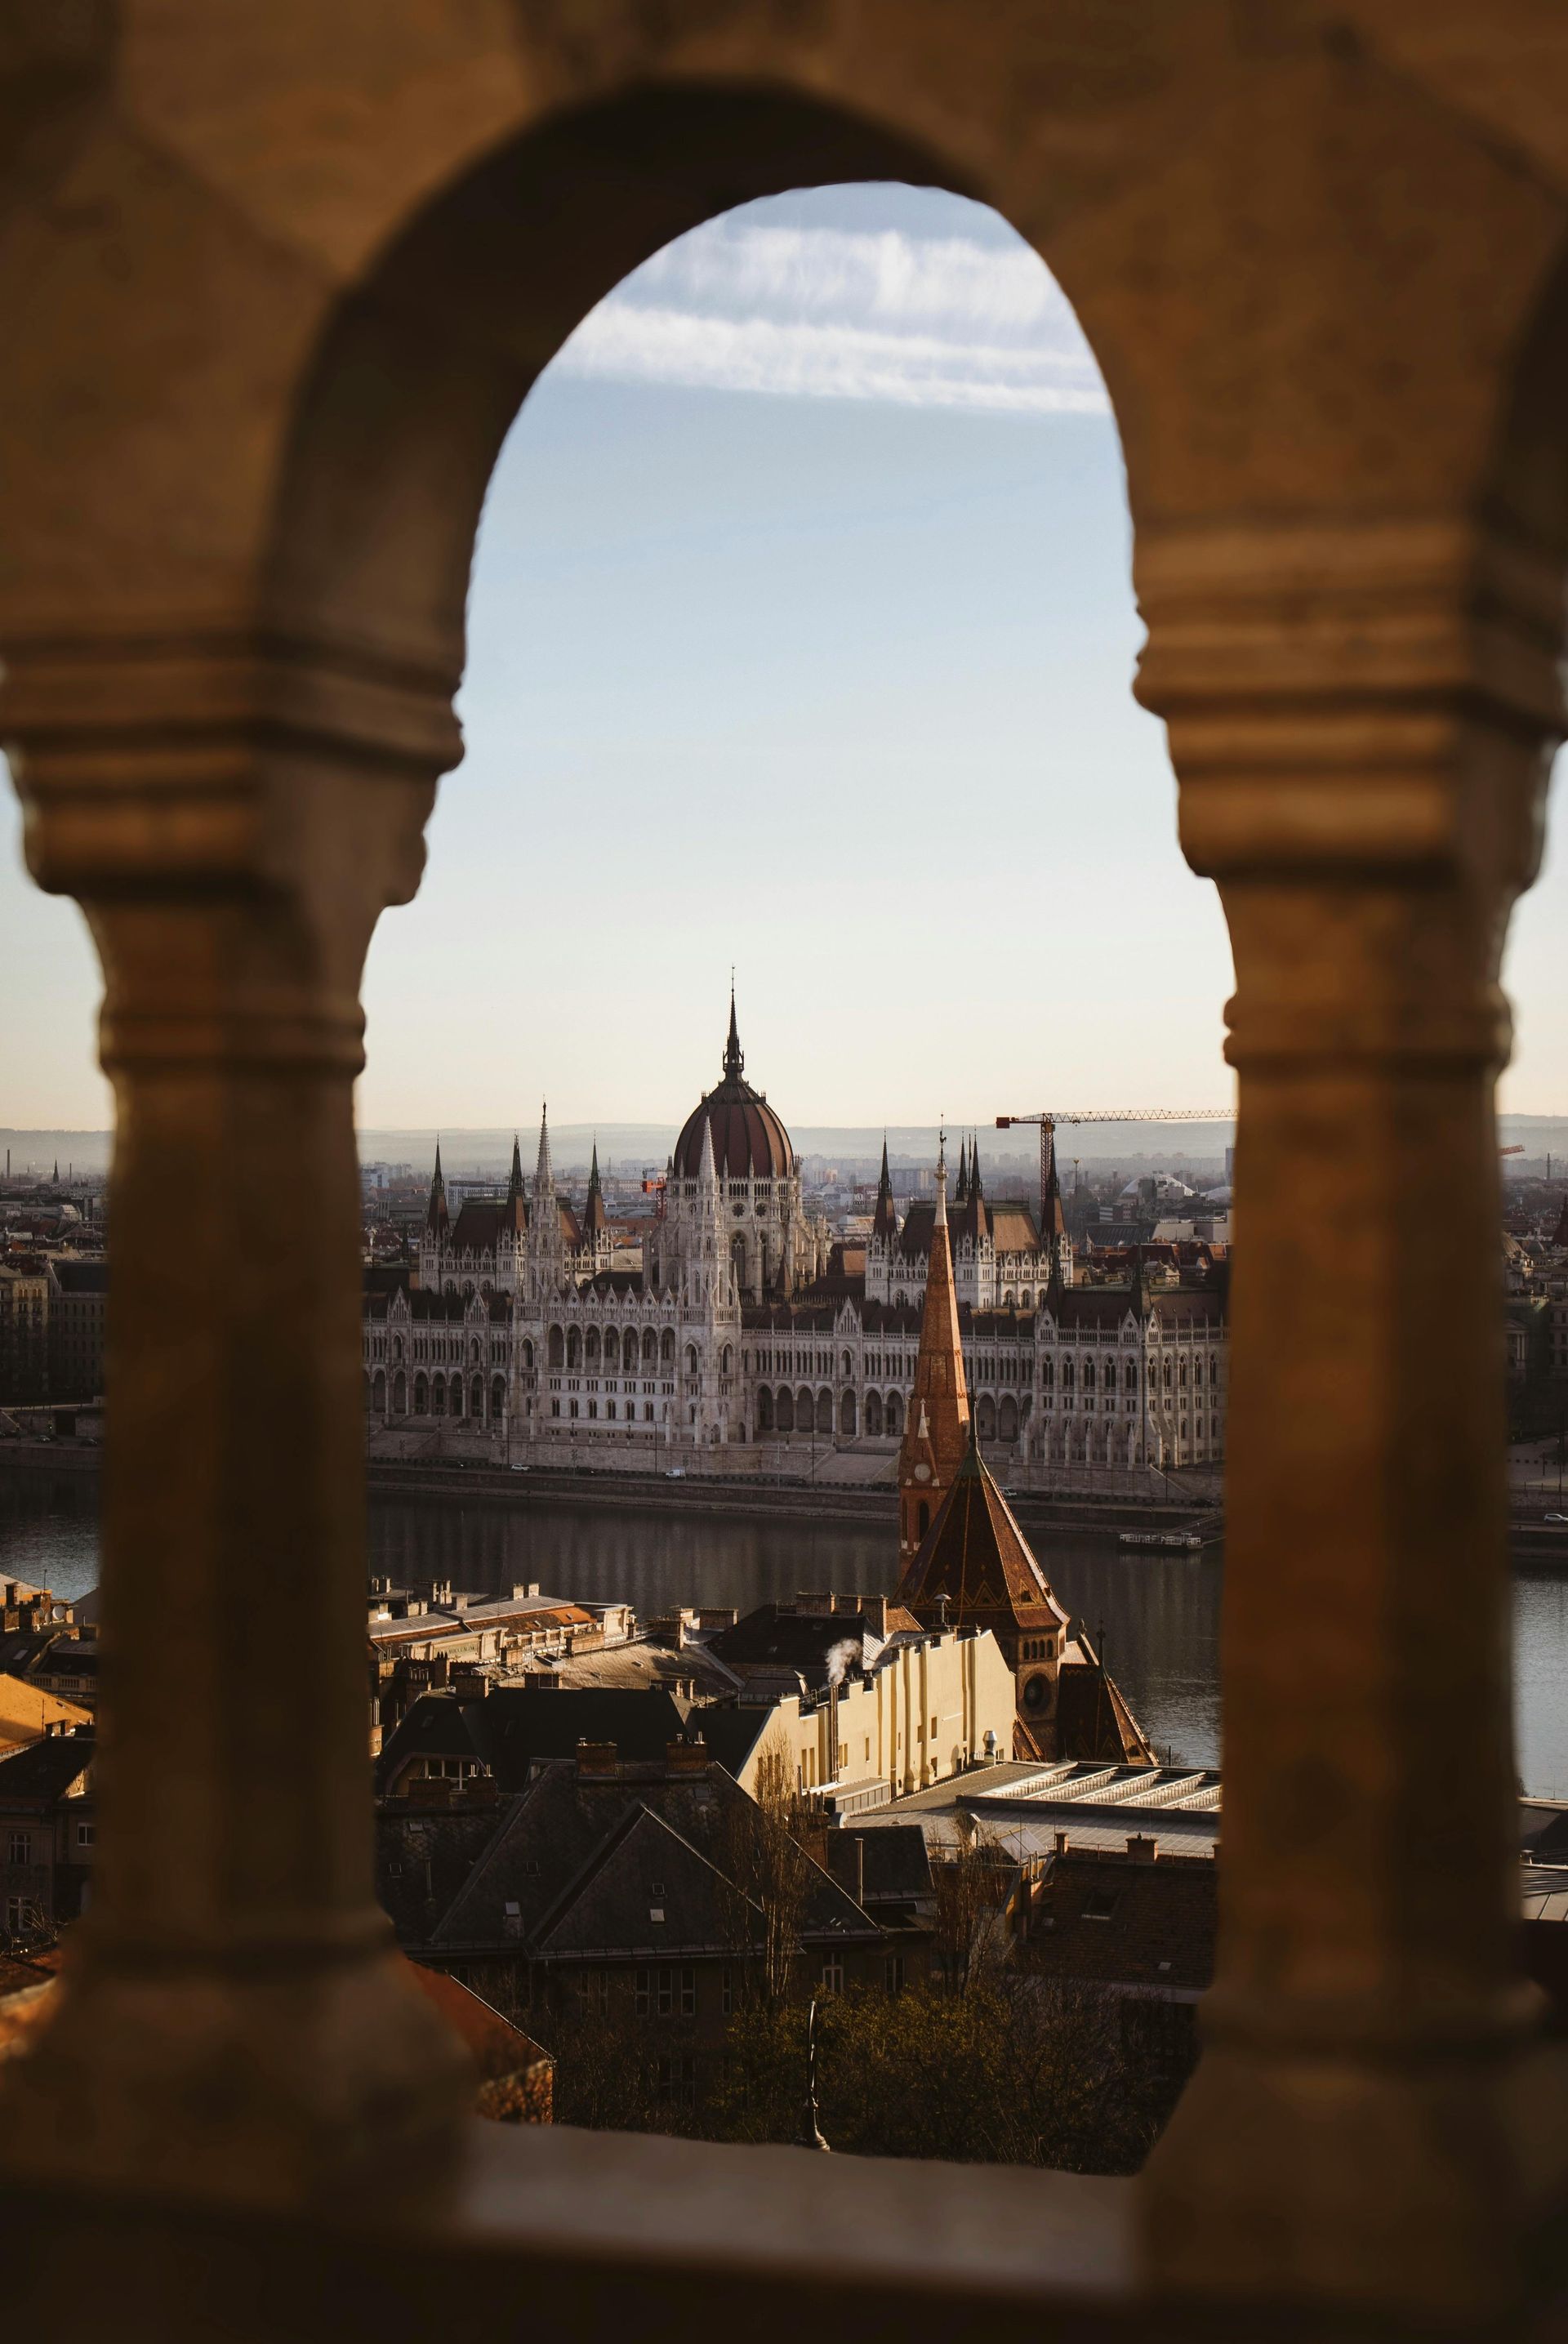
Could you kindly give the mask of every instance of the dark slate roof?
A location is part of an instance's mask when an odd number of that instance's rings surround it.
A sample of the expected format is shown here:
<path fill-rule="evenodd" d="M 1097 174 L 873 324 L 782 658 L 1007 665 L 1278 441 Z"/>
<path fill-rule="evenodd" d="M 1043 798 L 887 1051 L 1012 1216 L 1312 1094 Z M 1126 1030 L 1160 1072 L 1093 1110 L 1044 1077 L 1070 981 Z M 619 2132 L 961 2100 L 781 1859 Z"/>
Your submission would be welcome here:
<path fill-rule="evenodd" d="M 774 1667 L 796 1673 L 814 1685 L 826 1686 L 828 1654 L 845 1644 L 851 1648 L 844 1656 L 847 1663 L 859 1662 L 869 1623 L 865 1614 L 847 1612 L 801 1614 L 764 1603 L 708 1640 L 708 1649 L 730 1668 Z M 878 1631 L 877 1644 L 886 1642 Z"/>
<path fill-rule="evenodd" d="M 1030 1918 L 1027 1961 L 1031 1970 L 1061 1978 L 1145 1986 L 1153 1990 L 1200 1991 L 1209 1986 L 1213 1973 L 1218 1865 L 1212 1859 L 1159 1857 L 1151 1863 L 1107 1853 L 1069 1853 L 1054 1859 Z M 1142 1814 L 1128 1827 L 1146 1826 L 1150 1836 L 1158 1838 L 1158 1818 Z"/>
<path fill-rule="evenodd" d="M 505 1790 L 520 1789 L 535 1762 L 575 1756 L 579 1742 L 613 1743 L 621 1759 L 663 1762 L 671 1742 L 685 1739 L 691 1703 L 659 1685 L 634 1689 L 549 1686 L 499 1689 L 480 1702 L 462 1704 L 472 1744 Z"/>
<path fill-rule="evenodd" d="M 91 1295 L 107 1293 L 108 1269 L 106 1262 L 67 1261 L 56 1258 L 51 1264 L 56 1285 L 63 1294 Z"/>
<path fill-rule="evenodd" d="M 837 1883 L 852 1895 L 858 1895 L 862 1879 L 867 1905 L 887 1901 L 911 1902 L 932 1894 L 933 1884 L 925 1834 L 919 1824 L 880 1826 L 862 1833 L 849 1828 L 836 1828 L 826 1833 L 824 1864 Z"/>
<path fill-rule="evenodd" d="M 410 1756 L 478 1756 L 465 1714 L 465 1707 L 450 1692 L 442 1691 L 424 1693 L 411 1704 L 386 1743 L 374 1766 L 377 1788 L 386 1788 Z"/>
<path fill-rule="evenodd" d="M 363 1292 L 366 1297 L 376 1296 L 384 1299 L 400 1291 L 408 1292 L 411 1275 L 411 1264 L 402 1263 L 367 1266 L 363 1273 Z"/>
<path fill-rule="evenodd" d="M 503 1810 L 499 1803 L 481 1804 L 463 1800 L 448 1805 L 421 1804 L 415 1799 L 381 1806 L 376 1819 L 376 1894 L 393 1923 L 400 1943 L 417 1945 L 427 1944 L 501 1824 Z"/>
<path fill-rule="evenodd" d="M 754 1945 L 762 1935 L 761 1908 L 662 1815 L 640 1800 L 630 1806 L 594 1852 L 584 1870 L 566 1886 L 540 1924 L 533 1944 L 544 1956 L 647 1952 L 672 1955 Z"/>
<path fill-rule="evenodd" d="M 0 1759 L 0 1808 L 14 1801 L 51 1803 L 63 1797 L 78 1776 L 92 1763 L 96 1745 L 93 1735 L 81 1733 L 45 1736 Z"/>
<path fill-rule="evenodd" d="M 655 1880 L 673 1894 L 678 1878 L 683 1902 L 666 1905 L 684 1932 L 711 1926 L 716 1890 L 691 1859 L 728 1877 L 730 1865 L 744 1870 L 748 1836 L 764 1827 L 761 1811 L 719 1764 L 668 1774 L 651 1765 L 618 1774 L 581 1776 L 574 1763 L 563 1761 L 545 1767 L 522 1793 L 507 1801 L 501 1824 L 435 1933 L 435 1942 L 447 1948 L 517 1942 L 567 1956 L 586 1950 L 630 1954 L 660 1943 L 649 1915 Z M 874 1925 L 855 1901 L 814 1863 L 808 1867 L 803 1936 L 814 1941 L 863 1935 Z M 686 1948 L 724 1943 L 723 1934 L 684 1937 Z M 733 1914 L 739 1891 L 724 1892 Z M 658 1823 L 657 1833 L 644 1828 L 643 1815 Z"/>

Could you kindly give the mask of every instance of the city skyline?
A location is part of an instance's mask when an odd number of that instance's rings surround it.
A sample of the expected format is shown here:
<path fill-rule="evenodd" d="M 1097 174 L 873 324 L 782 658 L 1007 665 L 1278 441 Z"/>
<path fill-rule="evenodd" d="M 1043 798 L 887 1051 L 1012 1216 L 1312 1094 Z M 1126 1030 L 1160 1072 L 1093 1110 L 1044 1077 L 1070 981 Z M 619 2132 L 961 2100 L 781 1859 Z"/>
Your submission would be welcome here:
<path fill-rule="evenodd" d="M 420 897 L 381 920 L 366 970 L 369 1064 L 357 1099 L 360 1128 L 492 1127 L 542 1092 L 566 1122 L 665 1120 L 715 1076 L 724 984 L 734 962 L 753 1066 L 801 1124 L 862 1126 L 929 1120 L 932 1072 L 955 1122 L 1060 1098 L 1088 1106 L 1229 1106 L 1220 1013 L 1233 979 L 1218 898 L 1181 861 L 1162 728 L 1130 698 L 1140 626 L 1132 599 L 1119 444 L 1096 368 L 1064 298 L 1030 249 L 991 211 L 936 191 L 869 186 L 776 198 L 707 224 L 656 256 L 587 317 L 528 398 L 491 480 L 472 580 L 464 763 L 441 784 Z M 94 1131 L 109 1124 L 108 1090 L 93 1065 L 97 970 L 79 913 L 32 889 L 15 847 L 0 869 L 0 982 L 30 1013 L 7 1036 L 0 1091 L 17 1127 Z M 1559 977 L 1568 884 L 1553 862 L 1516 914 L 1504 970 L 1519 1026 L 1503 1110 L 1544 1115 L 1568 1104 L 1568 1006 Z"/>

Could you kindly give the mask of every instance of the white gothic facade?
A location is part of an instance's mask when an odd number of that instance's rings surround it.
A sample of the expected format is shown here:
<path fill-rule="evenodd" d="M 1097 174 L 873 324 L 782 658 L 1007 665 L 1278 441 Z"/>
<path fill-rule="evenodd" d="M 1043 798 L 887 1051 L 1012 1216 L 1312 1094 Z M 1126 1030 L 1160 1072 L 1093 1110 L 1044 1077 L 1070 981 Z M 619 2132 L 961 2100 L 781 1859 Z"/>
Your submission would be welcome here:
<path fill-rule="evenodd" d="M 372 1422 L 392 1431 L 478 1435 L 515 1461 L 673 1460 L 769 1443 L 784 1470 L 806 1470 L 820 1447 L 896 1442 L 903 1432 L 916 1359 L 932 1208 L 917 1204 L 899 1221 L 885 1156 L 865 1274 L 847 1269 L 822 1219 L 804 1211 L 797 1159 L 778 1114 L 745 1080 L 733 1002 L 722 1078 L 683 1127 L 637 1271 L 617 1268 L 595 1160 L 580 1208 L 557 1190 L 545 1118 L 531 1190 L 516 1147 L 505 1198 L 467 1198 L 450 1217 L 438 1150 L 417 1272 L 371 1271 L 364 1301 L 364 1399 Z M 977 1156 L 966 1153 L 949 1224 L 968 1383 L 980 1440 L 1023 1471 L 1213 1464 L 1223 1456 L 1228 1390 L 1224 1278 L 1199 1286 L 1148 1283 L 1137 1263 L 1124 1286 L 1077 1285 L 1053 1172 L 1040 1211 L 986 1198 Z"/>

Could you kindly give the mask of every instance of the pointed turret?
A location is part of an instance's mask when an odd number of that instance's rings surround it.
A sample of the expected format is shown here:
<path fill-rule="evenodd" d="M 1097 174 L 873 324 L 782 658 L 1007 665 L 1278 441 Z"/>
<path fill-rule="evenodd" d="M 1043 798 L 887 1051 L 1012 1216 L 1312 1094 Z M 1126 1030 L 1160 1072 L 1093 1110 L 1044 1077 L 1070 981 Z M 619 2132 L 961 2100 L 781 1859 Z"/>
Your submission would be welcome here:
<path fill-rule="evenodd" d="M 514 1133 L 514 1147 L 506 1197 L 501 1215 L 500 1227 L 501 1233 L 516 1238 L 521 1237 L 527 1226 L 527 1204 L 521 1170 L 520 1143 Z"/>
<path fill-rule="evenodd" d="M 973 1142 L 971 1154 L 970 1189 L 970 1201 L 977 1203 L 983 1201 L 984 1195 L 981 1173 L 978 1159 L 977 1138 Z"/>
<path fill-rule="evenodd" d="M 744 1056 L 739 1040 L 733 983 L 732 978 L 729 1026 L 723 1063 L 723 1075 L 726 1078 L 739 1079 L 744 1070 Z"/>
<path fill-rule="evenodd" d="M 603 1201 L 595 1140 L 592 1149 L 590 1177 L 582 1226 L 584 1243 L 590 1244 L 605 1234 L 608 1227 L 608 1218 Z"/>
<path fill-rule="evenodd" d="M 939 1141 L 936 1207 L 926 1278 L 919 1352 L 899 1464 L 901 1561 L 907 1562 L 919 1546 L 965 1455 L 970 1418 L 948 1228 L 945 1137 Z"/>
<path fill-rule="evenodd" d="M 427 1210 L 426 1231 L 438 1240 L 444 1238 L 450 1225 L 450 1220 L 442 1170 L 440 1142 L 438 1136 L 433 1173 Z"/>
<path fill-rule="evenodd" d="M 959 1162 L 953 1200 L 955 1210 L 962 1207 L 967 1201 L 969 1191 L 966 1142 L 961 1140 Z"/>
<path fill-rule="evenodd" d="M 896 1238 L 897 1223 L 891 1186 L 886 1139 L 885 1135 L 878 1187 L 872 1231 L 873 1238 L 892 1244 Z"/>
<path fill-rule="evenodd" d="M 553 1198 L 554 1187 L 548 1126 L 548 1110 L 546 1105 L 541 1107 L 541 1117 L 536 1169 L 535 1190 L 535 1204 L 539 1204 L 546 1195 Z"/>

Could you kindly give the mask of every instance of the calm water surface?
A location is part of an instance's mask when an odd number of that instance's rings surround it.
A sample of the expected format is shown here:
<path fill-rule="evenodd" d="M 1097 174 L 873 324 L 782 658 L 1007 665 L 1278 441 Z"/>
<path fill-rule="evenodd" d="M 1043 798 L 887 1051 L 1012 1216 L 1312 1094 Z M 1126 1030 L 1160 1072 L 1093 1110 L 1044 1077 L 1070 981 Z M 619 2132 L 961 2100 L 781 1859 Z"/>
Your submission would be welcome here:
<path fill-rule="evenodd" d="M 501 1592 L 527 1581 L 568 1598 L 629 1601 L 644 1619 L 682 1603 L 746 1607 L 805 1591 L 878 1591 L 890 1586 L 890 1534 L 839 1526 L 700 1519 L 541 1501 L 525 1507 L 441 1500 L 375 1498 L 370 1504 L 370 1569 L 403 1583 L 443 1577 L 474 1591 Z M 1219 1753 L 1218 1644 L 1221 1565 L 1215 1556 L 1144 1558 L 1100 1538 L 1041 1541 L 1039 1555 L 1064 1603 L 1105 1633 L 1108 1661 L 1157 1746 L 1185 1763 L 1217 1763 Z M 1568 1578 L 1533 1577 L 1515 1581 L 1516 1710 L 1522 1778 L 1539 1795 L 1568 1797 Z M 66 1596 L 84 1593 L 97 1579 L 96 1485 L 76 1476 L 0 1474 L 0 1572 L 46 1584 Z"/>

